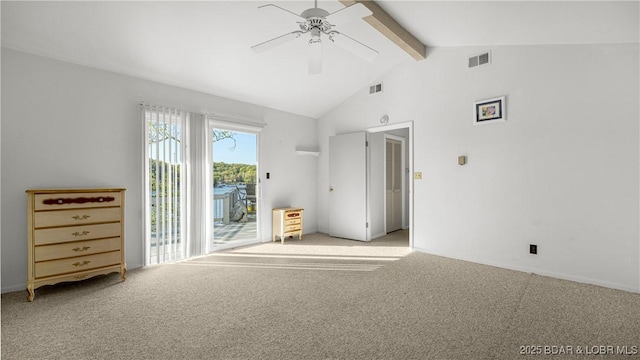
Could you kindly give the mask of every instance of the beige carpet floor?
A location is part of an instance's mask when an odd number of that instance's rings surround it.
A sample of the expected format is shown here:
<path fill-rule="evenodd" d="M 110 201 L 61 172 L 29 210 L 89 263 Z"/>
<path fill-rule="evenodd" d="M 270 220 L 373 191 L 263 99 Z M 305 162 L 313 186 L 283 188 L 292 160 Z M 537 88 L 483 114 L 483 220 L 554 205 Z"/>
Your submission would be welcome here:
<path fill-rule="evenodd" d="M 26 292 L 2 294 L 1 322 L 2 359 L 411 359 L 498 359 L 551 358 L 555 359 L 640 358 L 640 295 L 408 251 L 405 231 L 370 243 L 361 243 L 315 234 L 285 241 L 284 245 L 271 243 L 231 250 L 187 261 L 130 271 L 127 282 L 121 283 L 117 274 L 80 282 L 39 288 L 33 303 L 26 302 Z"/>

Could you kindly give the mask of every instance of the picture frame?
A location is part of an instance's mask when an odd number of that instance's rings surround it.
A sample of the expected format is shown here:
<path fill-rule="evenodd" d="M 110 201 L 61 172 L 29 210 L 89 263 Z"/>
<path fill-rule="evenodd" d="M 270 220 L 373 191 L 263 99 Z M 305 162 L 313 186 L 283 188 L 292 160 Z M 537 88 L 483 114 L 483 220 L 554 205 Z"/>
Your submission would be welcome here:
<path fill-rule="evenodd" d="M 506 121 L 506 106 L 505 95 L 500 97 L 497 97 L 481 100 L 474 102 L 474 114 L 473 123 L 477 125 L 480 124 L 486 124 Z"/>

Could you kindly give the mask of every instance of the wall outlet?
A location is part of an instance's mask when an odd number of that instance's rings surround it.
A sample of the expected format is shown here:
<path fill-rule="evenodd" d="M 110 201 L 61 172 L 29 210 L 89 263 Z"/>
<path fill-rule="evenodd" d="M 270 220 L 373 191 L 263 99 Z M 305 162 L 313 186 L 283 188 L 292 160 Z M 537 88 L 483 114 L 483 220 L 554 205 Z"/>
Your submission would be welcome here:
<path fill-rule="evenodd" d="M 415 172 L 414 175 L 414 179 L 419 180 L 423 179 L 422 178 L 422 172 Z"/>
<path fill-rule="evenodd" d="M 530 244 L 529 251 L 530 254 L 537 254 L 537 245 L 534 244 Z"/>

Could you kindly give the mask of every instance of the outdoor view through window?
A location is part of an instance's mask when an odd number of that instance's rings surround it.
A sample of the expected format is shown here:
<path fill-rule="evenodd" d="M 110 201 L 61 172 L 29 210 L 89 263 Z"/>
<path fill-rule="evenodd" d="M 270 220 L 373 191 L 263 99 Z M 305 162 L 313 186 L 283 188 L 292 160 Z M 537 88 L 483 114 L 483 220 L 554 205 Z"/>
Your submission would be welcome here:
<path fill-rule="evenodd" d="M 222 248 L 255 241 L 257 237 L 256 217 L 257 211 L 257 134 L 247 133 L 217 129 L 213 129 L 213 163 L 212 167 L 214 188 L 213 195 L 213 229 L 212 248 Z"/>

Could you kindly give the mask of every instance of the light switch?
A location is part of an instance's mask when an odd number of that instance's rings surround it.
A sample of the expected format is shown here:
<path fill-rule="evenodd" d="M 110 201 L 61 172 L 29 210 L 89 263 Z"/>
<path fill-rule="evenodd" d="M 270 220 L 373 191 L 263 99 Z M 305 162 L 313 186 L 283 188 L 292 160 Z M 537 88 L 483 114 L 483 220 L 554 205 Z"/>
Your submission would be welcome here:
<path fill-rule="evenodd" d="M 422 178 L 422 172 L 415 172 L 414 175 L 414 179 L 419 180 L 423 179 Z"/>

